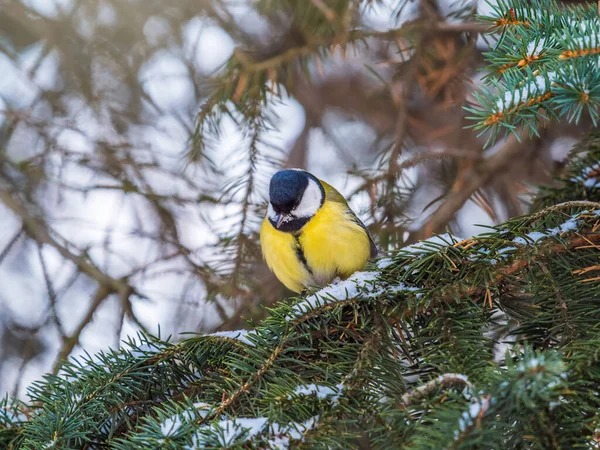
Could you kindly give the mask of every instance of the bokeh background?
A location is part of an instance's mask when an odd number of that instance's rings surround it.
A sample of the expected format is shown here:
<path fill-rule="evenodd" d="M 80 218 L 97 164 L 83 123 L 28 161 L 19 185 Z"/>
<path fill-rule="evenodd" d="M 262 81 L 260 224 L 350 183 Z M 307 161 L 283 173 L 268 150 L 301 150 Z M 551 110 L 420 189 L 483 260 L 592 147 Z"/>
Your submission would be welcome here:
<path fill-rule="evenodd" d="M 474 15 L 488 13 L 493 4 L 461 0 L 367 1 L 329 0 L 0 0 L 0 391 L 23 396 L 27 386 L 45 372 L 57 370 L 59 360 L 118 347 L 121 341 L 141 330 L 178 340 L 181 332 L 208 332 L 241 328 L 265 315 L 265 307 L 289 295 L 262 263 L 257 233 L 264 211 L 269 177 L 281 167 L 304 167 L 337 187 L 369 226 L 384 252 L 449 229 L 464 239 L 506 218 L 526 212 L 537 185 L 547 183 L 563 167 L 568 151 L 590 124 L 541 126 L 538 136 L 507 137 L 486 148 L 486 136 L 477 136 L 465 110 L 484 75 L 485 52 L 494 41 Z M 198 130 L 197 114 L 206 112 L 232 61 L 266 77 L 273 86 L 268 111 L 269 120 L 258 139 L 232 115 Z M 257 80 L 242 74 L 230 96 L 232 103 Z"/>

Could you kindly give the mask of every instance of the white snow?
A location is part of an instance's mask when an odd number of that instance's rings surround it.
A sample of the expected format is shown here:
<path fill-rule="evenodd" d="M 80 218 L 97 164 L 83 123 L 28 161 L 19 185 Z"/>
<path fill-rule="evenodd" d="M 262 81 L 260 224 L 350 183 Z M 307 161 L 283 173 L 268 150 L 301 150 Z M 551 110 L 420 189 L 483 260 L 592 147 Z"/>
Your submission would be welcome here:
<path fill-rule="evenodd" d="M 132 356 L 137 357 L 147 357 L 151 354 L 158 352 L 158 349 L 147 342 L 137 342 L 135 339 L 131 344 L 136 346 L 129 350 Z"/>
<path fill-rule="evenodd" d="M 408 293 L 418 291 L 423 289 L 424 288 L 413 286 L 408 286 L 403 283 L 399 283 L 401 284 L 390 286 L 389 286 L 383 291 L 385 292 L 387 291 L 393 293 Z M 418 298 L 422 297 L 423 293 L 417 292 L 414 297 Z"/>
<path fill-rule="evenodd" d="M 438 376 L 437 380 L 440 384 L 446 380 L 451 379 L 458 379 L 462 381 L 466 384 L 470 383 L 469 382 L 468 378 L 466 375 L 458 373 L 447 373 Z"/>
<path fill-rule="evenodd" d="M 546 377 L 544 389 L 548 389 L 551 390 L 563 384 L 563 380 L 567 378 L 567 374 L 564 370 L 564 364 L 561 362 L 557 362 L 553 363 L 552 367 L 546 367 L 546 362 L 543 354 L 538 358 L 532 358 L 526 361 L 521 361 L 517 368 L 520 372 L 527 373 L 531 376 L 538 378 L 542 376 Z"/>
<path fill-rule="evenodd" d="M 317 426 L 319 416 L 315 416 L 302 423 L 296 423 L 294 422 L 285 426 L 282 426 L 278 424 L 273 424 L 272 429 L 273 438 L 268 440 L 268 448 L 275 450 L 286 449 L 290 448 L 290 440 L 302 440 L 304 434 Z"/>
<path fill-rule="evenodd" d="M 56 446 L 58 442 L 55 438 L 54 440 L 49 442 L 45 444 L 44 443 L 43 449 L 45 450 L 49 449 L 53 449 L 57 447 Z"/>
<path fill-rule="evenodd" d="M 593 173 L 600 173 L 600 164 L 597 164 L 587 168 L 584 173 L 578 176 L 571 178 L 571 182 L 583 183 L 585 187 L 590 188 L 595 188 L 600 187 L 600 176 L 596 175 L 597 176 L 592 176 Z"/>
<path fill-rule="evenodd" d="M 343 385 L 339 384 L 334 387 L 312 384 L 308 384 L 306 385 L 301 385 L 297 387 L 292 395 L 288 396 L 288 399 L 291 399 L 295 396 L 304 396 L 315 395 L 319 399 L 331 399 L 336 404 L 343 390 Z"/>
<path fill-rule="evenodd" d="M 577 30 L 584 33 L 593 32 L 597 32 L 600 27 L 600 22 L 596 19 L 581 19 L 569 17 L 564 16 L 562 20 L 566 20 L 568 28 L 572 30 Z M 563 38 L 566 38 L 566 35 L 563 35 Z"/>
<path fill-rule="evenodd" d="M 425 393 L 430 389 L 432 384 L 441 385 L 445 383 L 451 383 L 459 380 L 463 382 L 465 386 L 463 389 L 462 393 L 466 399 L 471 398 L 470 390 L 472 389 L 472 385 L 469 381 L 467 376 L 462 374 L 456 373 L 446 373 L 440 375 L 435 379 L 415 388 L 414 391 L 421 394 Z M 402 399 L 404 403 L 408 402 L 413 395 L 413 393 L 409 391 L 403 395 Z"/>
<path fill-rule="evenodd" d="M 209 434 L 201 433 L 196 433 L 192 440 L 192 447 L 187 447 L 192 449 L 214 448 L 213 442 L 216 437 L 220 446 L 226 447 L 246 441 L 261 433 L 267 423 L 268 419 L 264 417 L 256 418 L 239 418 L 228 420 L 222 420 L 216 423 L 209 424 L 199 427 L 199 431 L 213 431 Z"/>
<path fill-rule="evenodd" d="M 192 445 L 185 448 L 192 449 L 214 448 L 214 439 L 217 438 L 219 445 L 226 447 L 246 442 L 260 434 L 269 434 L 268 438 L 267 448 L 272 449 L 288 449 L 290 446 L 290 440 L 302 440 L 304 433 L 314 428 L 318 422 L 318 416 L 315 416 L 302 423 L 293 422 L 285 425 L 273 423 L 269 427 L 268 418 L 264 417 L 250 418 L 239 418 L 227 420 L 222 420 L 216 423 L 204 425 L 198 429 L 202 431 L 211 431 L 210 434 L 202 433 L 198 433 L 193 437 Z"/>
<path fill-rule="evenodd" d="M 566 48 L 570 50 L 594 49 L 600 47 L 600 35 L 598 31 L 600 27 L 600 23 L 597 19 L 589 20 L 579 20 L 573 19 L 568 22 L 567 27 L 570 31 L 561 36 L 561 48 Z M 549 91 L 553 82 L 557 76 L 557 72 L 549 72 L 546 77 L 540 75 L 519 89 L 506 91 L 503 98 L 500 98 L 497 102 L 497 112 L 502 112 L 520 104 L 524 103 L 533 98 L 539 97 Z M 529 42 L 526 52 L 528 56 L 538 56 L 543 49 L 548 46 L 548 42 L 544 39 L 540 39 Z M 573 30 L 582 35 L 579 37 L 572 37 Z"/>
<path fill-rule="evenodd" d="M 542 356 L 541 355 L 540 359 L 536 358 L 532 358 L 528 360 L 526 365 L 522 364 L 519 367 L 521 368 L 534 369 L 544 365 L 544 357 Z"/>
<path fill-rule="evenodd" d="M 527 53 L 528 56 L 538 56 L 543 49 L 546 42 L 545 39 L 538 39 L 540 40 L 535 40 L 531 42 L 528 44 Z"/>
<path fill-rule="evenodd" d="M 527 245 L 533 242 L 534 243 L 544 238 L 552 236 L 556 236 L 560 235 L 569 231 L 577 230 L 581 223 L 581 221 L 578 214 L 577 216 L 573 217 L 566 221 L 562 224 L 556 227 L 550 229 L 545 232 L 534 231 L 527 234 L 526 238 L 522 237 L 515 238 L 513 242 L 523 245 Z"/>
<path fill-rule="evenodd" d="M 576 45 L 574 46 L 569 45 L 569 50 L 573 50 L 594 49 L 599 46 L 597 30 L 596 29 L 596 33 L 592 33 L 591 35 L 586 35 L 569 41 L 565 43 L 568 44 L 574 43 Z"/>
<path fill-rule="evenodd" d="M 403 283 L 401 283 L 397 285 L 390 286 L 386 289 L 394 293 L 403 292 L 412 292 L 417 291 L 422 289 L 423 288 L 412 286 L 408 286 Z"/>
<path fill-rule="evenodd" d="M 388 267 L 393 264 L 393 262 L 392 258 L 383 258 L 377 261 L 377 267 L 382 270 Z"/>
<path fill-rule="evenodd" d="M 530 99 L 538 97 L 548 92 L 553 81 L 557 76 L 556 72 L 548 72 L 545 77 L 541 75 L 536 76 L 533 80 L 520 89 L 506 91 L 502 100 L 502 98 L 497 101 L 497 112 L 502 112 L 509 109 L 514 106 L 525 102 Z"/>
<path fill-rule="evenodd" d="M 508 252 L 511 252 L 517 250 L 517 248 L 513 246 L 509 246 L 498 249 L 497 253 L 500 255 L 502 255 Z"/>
<path fill-rule="evenodd" d="M 161 423 L 161 431 L 162 435 L 166 437 L 171 436 L 177 432 L 182 424 L 180 415 L 174 415 L 167 419 Z"/>
<path fill-rule="evenodd" d="M 589 188 L 595 188 L 599 186 L 600 186 L 600 178 L 588 178 L 584 183 L 585 186 Z"/>
<path fill-rule="evenodd" d="M 220 331 L 205 335 L 206 337 L 210 336 L 221 337 L 238 340 L 250 346 L 254 346 L 254 343 L 247 337 L 255 334 L 255 332 L 250 330 L 236 330 L 234 331 Z"/>
<path fill-rule="evenodd" d="M 430 251 L 439 247 L 439 246 L 446 247 L 457 243 L 463 240 L 462 238 L 446 233 L 441 235 L 432 236 L 431 238 L 424 240 L 418 242 L 409 246 L 404 247 L 400 249 L 401 252 L 420 253 Z"/>
<path fill-rule="evenodd" d="M 309 296 L 303 301 L 293 306 L 292 313 L 285 317 L 289 320 L 296 318 L 302 315 L 308 311 L 325 305 L 361 296 L 372 294 L 377 291 L 375 284 L 380 272 L 357 272 L 345 280 L 328 286 Z"/>
<path fill-rule="evenodd" d="M 294 306 L 291 313 L 286 316 L 286 320 L 291 320 L 299 317 L 311 310 L 327 305 L 357 297 L 367 298 L 381 295 L 387 292 L 412 292 L 423 289 L 415 286 L 408 286 L 402 283 L 390 286 L 382 282 L 376 283 L 380 272 L 374 271 L 370 272 L 357 272 L 345 281 L 334 283 L 309 296 Z M 590 211 L 583 211 L 582 213 L 570 218 L 556 227 L 543 231 L 532 231 L 522 237 L 517 237 L 512 241 L 522 246 L 537 242 L 544 238 L 561 235 L 567 232 L 577 230 L 581 224 L 580 215 Z M 403 248 L 399 251 L 414 254 L 418 254 L 453 245 L 464 240 L 456 236 L 449 234 L 435 235 L 431 238 Z M 500 260 L 510 256 L 517 248 L 513 246 L 507 246 L 497 250 L 498 259 L 490 259 L 490 264 L 495 264 Z M 379 262 L 383 268 L 392 263 L 390 258 L 386 258 Z M 600 215 L 600 211 L 594 211 L 595 215 Z"/>
<path fill-rule="evenodd" d="M 234 420 L 227 420 L 218 422 L 218 428 L 225 431 L 222 440 L 223 445 L 228 445 L 231 443 L 242 434 L 246 433 L 246 440 L 260 433 L 267 422 L 267 418 L 239 418 Z"/>
<path fill-rule="evenodd" d="M 527 245 L 531 242 L 536 242 L 543 238 L 549 236 L 545 233 L 534 231 L 535 232 L 531 232 L 526 235 L 527 238 L 519 237 L 513 240 L 513 242 L 523 245 Z"/>
<path fill-rule="evenodd" d="M 458 439 L 459 434 L 465 431 L 474 424 L 474 420 L 478 418 L 481 415 L 485 414 L 489 405 L 495 403 L 494 399 L 488 397 L 486 398 L 478 398 L 476 402 L 469 405 L 469 409 L 462 414 L 458 421 L 459 429 L 455 431 L 454 436 Z"/>
<path fill-rule="evenodd" d="M 190 421 L 194 420 L 196 416 L 204 418 L 209 412 L 211 408 L 209 404 L 201 402 L 193 403 L 196 413 L 195 415 L 191 409 L 182 412 L 182 413 L 171 416 L 161 423 L 161 433 L 166 437 L 171 436 L 178 431 L 182 424 L 182 419 Z"/>

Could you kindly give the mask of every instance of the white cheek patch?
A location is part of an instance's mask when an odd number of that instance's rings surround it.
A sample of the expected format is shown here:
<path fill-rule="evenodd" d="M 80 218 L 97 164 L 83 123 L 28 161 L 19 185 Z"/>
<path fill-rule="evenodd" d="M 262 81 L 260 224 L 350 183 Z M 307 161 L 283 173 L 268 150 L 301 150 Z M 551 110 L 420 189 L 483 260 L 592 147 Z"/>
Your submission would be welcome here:
<path fill-rule="evenodd" d="M 315 180 L 310 179 L 305 190 L 301 201 L 297 207 L 291 213 L 296 217 L 301 218 L 312 217 L 318 211 L 321 206 L 323 195 L 322 191 Z"/>

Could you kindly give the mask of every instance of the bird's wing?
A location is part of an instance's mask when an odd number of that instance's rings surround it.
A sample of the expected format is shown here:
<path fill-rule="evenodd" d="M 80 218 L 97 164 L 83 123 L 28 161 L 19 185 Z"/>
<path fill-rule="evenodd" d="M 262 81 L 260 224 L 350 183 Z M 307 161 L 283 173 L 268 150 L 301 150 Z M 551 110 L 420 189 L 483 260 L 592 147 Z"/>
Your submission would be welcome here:
<path fill-rule="evenodd" d="M 377 248 L 372 237 L 369 232 L 367 228 L 364 224 L 349 206 L 348 203 L 341 193 L 340 193 L 333 187 L 327 183 L 321 180 L 319 180 L 323 186 L 327 200 L 330 201 L 343 204 L 347 209 L 353 220 L 364 229 L 369 239 L 370 243 L 370 257 L 373 258 L 377 257 L 378 252 Z"/>

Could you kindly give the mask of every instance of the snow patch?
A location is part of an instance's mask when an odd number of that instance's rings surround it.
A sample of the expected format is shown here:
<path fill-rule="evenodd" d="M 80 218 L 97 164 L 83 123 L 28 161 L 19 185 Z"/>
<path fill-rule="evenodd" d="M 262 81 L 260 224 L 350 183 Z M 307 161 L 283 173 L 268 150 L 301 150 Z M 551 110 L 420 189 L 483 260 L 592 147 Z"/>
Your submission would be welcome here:
<path fill-rule="evenodd" d="M 261 434 L 268 434 L 267 449 L 289 449 L 291 440 L 302 440 L 305 433 L 316 427 L 319 416 L 315 416 L 302 423 L 293 422 L 285 425 L 274 423 L 269 426 L 267 417 L 247 418 L 239 418 L 227 420 L 222 420 L 218 422 L 201 426 L 192 439 L 192 446 L 187 446 L 186 449 L 194 449 L 215 448 L 215 439 L 222 448 L 242 444 Z"/>
<path fill-rule="evenodd" d="M 330 387 L 321 385 L 311 384 L 297 386 L 293 394 L 289 395 L 288 398 L 290 400 L 295 396 L 303 396 L 316 395 L 317 398 L 321 400 L 324 399 L 331 399 L 334 404 L 336 403 L 341 395 L 343 389 L 343 385 L 339 384 L 334 387 Z"/>
<path fill-rule="evenodd" d="M 424 288 L 413 286 L 408 286 L 403 283 L 400 283 L 400 284 L 387 287 L 387 291 L 394 293 L 409 293 L 422 290 Z M 418 298 L 422 297 L 423 293 L 417 292 L 414 297 Z"/>
<path fill-rule="evenodd" d="M 374 284 L 379 275 L 379 272 L 357 272 L 345 280 L 328 286 L 309 296 L 303 301 L 295 305 L 292 309 L 292 313 L 286 316 L 286 320 L 290 320 L 298 317 L 310 310 L 326 305 L 353 298 L 360 296 L 377 295 L 381 292 L 381 288 L 376 288 Z"/>
<path fill-rule="evenodd" d="M 557 72 L 549 72 L 544 76 L 540 75 L 535 77 L 532 81 L 528 83 L 520 89 L 505 91 L 504 98 L 500 98 L 497 102 L 497 112 L 502 112 L 509 109 L 514 106 L 518 105 L 545 94 L 549 91 L 553 81 L 557 78 Z"/>
<path fill-rule="evenodd" d="M 539 56 L 539 55 L 544 48 L 544 46 L 546 42 L 546 40 L 542 38 L 543 39 L 535 40 L 533 41 L 528 44 L 527 51 L 527 55 L 530 56 Z"/>
<path fill-rule="evenodd" d="M 233 420 L 227 420 L 218 422 L 217 426 L 222 432 L 220 439 L 220 443 L 224 446 L 228 446 L 234 443 L 238 439 L 243 436 L 245 441 L 250 439 L 262 431 L 267 422 L 267 418 L 261 418 L 240 418 Z"/>
<path fill-rule="evenodd" d="M 469 405 L 468 411 L 463 412 L 458 422 L 458 430 L 455 430 L 454 434 L 454 438 L 458 439 L 459 435 L 464 432 L 470 427 L 474 424 L 476 419 L 486 414 L 488 408 L 491 404 L 495 403 L 494 398 L 486 397 L 484 398 L 478 398 L 476 402 Z"/>
<path fill-rule="evenodd" d="M 600 163 L 587 168 L 581 175 L 571 178 L 571 181 L 577 183 L 583 183 L 584 186 L 589 189 L 600 188 Z"/>
<path fill-rule="evenodd" d="M 219 337 L 223 337 L 238 340 L 250 346 L 254 346 L 254 342 L 251 341 L 248 337 L 257 334 L 253 331 L 249 330 L 236 330 L 234 331 L 222 331 L 216 332 L 209 334 L 203 335 L 206 337 L 212 337 L 210 336 Z"/>
<path fill-rule="evenodd" d="M 404 247 L 399 250 L 402 252 L 417 253 L 421 253 L 429 251 L 436 249 L 441 246 L 446 247 L 450 246 L 462 241 L 463 239 L 453 235 L 446 233 L 447 234 L 437 235 L 425 240 L 423 240 L 409 246 Z"/>
<path fill-rule="evenodd" d="M 183 421 L 192 421 L 196 419 L 196 417 L 206 417 L 211 409 L 211 405 L 201 402 L 193 404 L 195 410 L 193 411 L 189 409 L 178 414 L 171 416 L 161 423 L 161 432 L 164 437 L 174 436 L 181 427 Z"/>
<path fill-rule="evenodd" d="M 383 258 L 377 261 L 377 268 L 382 270 L 388 267 L 393 264 L 393 262 L 392 258 Z"/>
<path fill-rule="evenodd" d="M 273 438 L 269 439 L 267 445 L 269 449 L 277 450 L 290 449 L 290 440 L 303 440 L 303 435 L 317 426 L 318 422 L 319 416 L 315 416 L 302 423 L 298 423 L 294 422 L 290 424 L 283 426 L 279 424 L 273 424 L 272 429 Z"/>
<path fill-rule="evenodd" d="M 513 242 L 517 243 L 521 245 L 527 245 L 531 243 L 536 243 L 541 239 L 553 236 L 559 236 L 567 232 L 577 230 L 581 224 L 581 220 L 578 218 L 580 214 L 576 215 L 578 216 L 573 217 L 566 221 L 562 224 L 556 227 L 550 229 L 545 232 L 534 231 L 529 233 L 523 237 L 514 238 Z"/>

